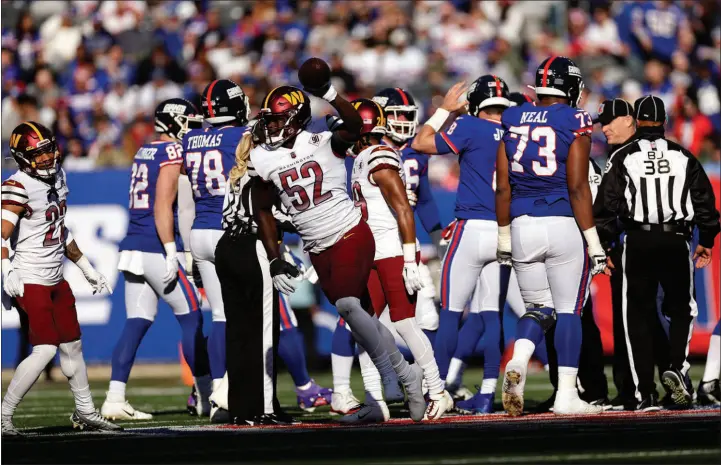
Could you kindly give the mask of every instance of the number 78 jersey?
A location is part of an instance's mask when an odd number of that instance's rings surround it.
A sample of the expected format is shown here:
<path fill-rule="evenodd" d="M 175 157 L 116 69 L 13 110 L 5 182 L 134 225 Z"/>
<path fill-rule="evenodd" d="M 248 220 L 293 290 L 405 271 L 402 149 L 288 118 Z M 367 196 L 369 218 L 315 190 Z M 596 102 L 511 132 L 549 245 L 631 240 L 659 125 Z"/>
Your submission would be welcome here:
<path fill-rule="evenodd" d="M 298 134 L 292 148 L 281 147 L 272 151 L 259 146 L 251 149 L 250 158 L 254 170 L 251 174 L 273 183 L 280 194 L 280 200 L 291 217 L 292 221 L 303 241 L 305 250 L 314 253 L 319 253 L 335 244 L 343 235 L 360 221 L 361 213 L 349 196 L 347 189 L 347 173 L 344 160 L 333 152 L 331 145 L 332 132 L 328 130 L 324 119 L 313 120 L 308 129 Z"/>
<path fill-rule="evenodd" d="M 548 106 L 537 106 L 527 103 L 520 106 L 508 108 L 502 115 L 502 124 L 505 130 L 503 141 L 509 164 L 508 174 L 512 192 L 511 217 L 515 218 L 522 215 L 537 216 L 573 216 L 568 191 L 566 166 L 570 147 L 575 139 L 584 135 L 590 135 L 592 131 L 592 119 L 587 112 L 559 103 Z"/>
<path fill-rule="evenodd" d="M 195 218 L 191 229 L 222 229 L 222 216 L 223 206 L 226 190 L 226 181 L 230 171 L 235 163 L 235 150 L 243 135 L 247 131 L 246 127 L 224 126 L 226 127 L 191 130 L 183 137 L 183 157 L 185 169 L 191 183 L 192 190 L 195 203 Z"/>

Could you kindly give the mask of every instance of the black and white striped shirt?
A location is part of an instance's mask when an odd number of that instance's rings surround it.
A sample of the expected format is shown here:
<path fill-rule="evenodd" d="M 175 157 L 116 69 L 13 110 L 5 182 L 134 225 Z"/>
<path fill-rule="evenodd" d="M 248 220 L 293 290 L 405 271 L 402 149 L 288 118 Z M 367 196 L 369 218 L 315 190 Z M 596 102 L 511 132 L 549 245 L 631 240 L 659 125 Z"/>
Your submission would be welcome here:
<path fill-rule="evenodd" d="M 719 228 L 719 214 L 716 210 L 713 189 L 703 168 L 694 155 L 676 143 L 664 139 L 663 127 L 641 127 L 631 141 L 614 152 L 609 159 L 594 207 L 594 215 L 602 240 L 614 241 L 620 232 L 617 217 L 624 223 L 653 224 L 695 224 L 706 241 L 712 245 Z"/>

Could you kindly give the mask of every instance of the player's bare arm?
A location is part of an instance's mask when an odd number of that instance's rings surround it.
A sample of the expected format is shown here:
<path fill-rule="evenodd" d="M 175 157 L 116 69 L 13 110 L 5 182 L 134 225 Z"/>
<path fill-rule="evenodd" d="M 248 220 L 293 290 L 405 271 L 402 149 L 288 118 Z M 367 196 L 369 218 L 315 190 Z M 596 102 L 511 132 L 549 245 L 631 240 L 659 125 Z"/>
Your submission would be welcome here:
<path fill-rule="evenodd" d="M 405 186 L 401 178 L 396 170 L 389 168 L 384 168 L 372 173 L 372 178 L 379 188 L 387 204 L 395 211 L 401 238 L 403 244 L 412 244 L 415 253 L 415 226 L 413 210 L 410 206 L 406 193 Z"/>
<path fill-rule="evenodd" d="M 360 136 L 360 130 L 363 122 L 361 117 L 357 110 L 342 96 L 338 95 L 330 104 L 335 108 L 343 122 L 334 133 L 334 139 L 337 139 L 349 146 L 356 142 Z"/>
<path fill-rule="evenodd" d="M 435 135 L 449 121 L 455 120 L 459 113 L 468 103 L 464 96 L 467 90 L 466 83 L 463 81 L 452 86 L 446 94 L 442 105 L 434 114 L 423 126 L 412 142 L 412 148 L 419 152 L 429 154 L 438 154 L 438 150 L 435 143 Z"/>
<path fill-rule="evenodd" d="M 593 214 L 592 194 L 588 180 L 589 161 L 591 145 L 590 136 L 585 135 L 576 138 L 569 148 L 567 167 L 567 182 L 569 194 L 569 199 L 576 221 L 584 235 L 588 248 L 588 253 L 592 260 L 594 273 L 604 272 L 609 274 L 605 252 L 601 244 L 595 225 Z"/>
<path fill-rule="evenodd" d="M 70 240 L 72 241 L 66 242 L 65 249 L 65 256 L 73 262 L 77 263 L 78 261 L 83 255 L 79 248 L 74 240 Z"/>
<path fill-rule="evenodd" d="M 178 181 L 182 164 L 170 164 L 161 167 L 156 184 L 156 196 L 154 204 L 154 213 L 156 228 L 159 237 L 165 249 L 166 255 L 166 274 L 163 279 L 166 282 L 170 282 L 176 279 L 178 271 L 177 248 L 175 242 L 174 227 L 173 204 L 177 196 L 178 188 Z"/>

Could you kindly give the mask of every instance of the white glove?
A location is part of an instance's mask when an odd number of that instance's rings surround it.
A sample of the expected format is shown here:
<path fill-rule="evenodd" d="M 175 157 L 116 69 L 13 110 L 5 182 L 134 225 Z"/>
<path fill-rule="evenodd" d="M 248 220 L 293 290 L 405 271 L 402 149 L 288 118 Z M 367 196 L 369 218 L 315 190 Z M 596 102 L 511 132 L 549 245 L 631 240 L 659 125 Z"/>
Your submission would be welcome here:
<path fill-rule="evenodd" d="M 185 261 L 186 271 L 190 278 L 191 276 L 192 278 L 193 270 L 193 260 L 192 253 L 189 251 L 185 251 L 184 256 L 185 254 Z"/>
<path fill-rule="evenodd" d="M 588 254 L 591 260 L 591 269 L 592 275 L 603 273 L 606 267 L 607 258 L 597 233 L 596 227 L 595 226 L 584 231 L 583 234 L 586 240 L 588 250 Z"/>
<path fill-rule="evenodd" d="M 24 297 L 24 284 L 20 276 L 14 269 L 10 260 L 8 259 L 2 259 L 2 265 L 3 287 L 7 295 L 12 298 L 15 297 Z"/>
<path fill-rule="evenodd" d="M 408 189 L 406 189 L 407 196 L 409 203 L 411 207 L 415 207 L 417 205 L 418 199 L 416 192 L 412 190 Z"/>
<path fill-rule="evenodd" d="M 403 274 L 404 283 L 408 294 L 413 295 L 417 291 L 421 290 L 423 286 L 420 274 L 416 260 L 416 246 L 414 242 L 409 244 L 403 244 L 404 265 Z"/>
<path fill-rule="evenodd" d="M 165 261 L 166 269 L 166 273 L 162 279 L 164 283 L 169 283 L 177 279 L 178 275 L 179 268 L 179 264 L 177 256 L 177 248 L 175 242 L 170 242 L 164 244 L 166 255 Z"/>
<path fill-rule="evenodd" d="M 270 263 L 270 272 L 275 288 L 280 292 L 284 294 L 289 295 L 293 293 L 300 282 L 300 272 L 294 264 L 284 261 L 286 260 L 275 258 Z"/>
<path fill-rule="evenodd" d="M 501 265 L 512 266 L 512 252 L 511 233 L 510 224 L 505 226 L 499 226 L 498 229 L 497 260 Z"/>
<path fill-rule="evenodd" d="M 80 268 L 89 284 L 93 287 L 93 294 L 101 293 L 104 287 L 111 295 L 113 291 L 106 278 L 95 269 L 90 263 L 84 255 L 75 263 Z"/>

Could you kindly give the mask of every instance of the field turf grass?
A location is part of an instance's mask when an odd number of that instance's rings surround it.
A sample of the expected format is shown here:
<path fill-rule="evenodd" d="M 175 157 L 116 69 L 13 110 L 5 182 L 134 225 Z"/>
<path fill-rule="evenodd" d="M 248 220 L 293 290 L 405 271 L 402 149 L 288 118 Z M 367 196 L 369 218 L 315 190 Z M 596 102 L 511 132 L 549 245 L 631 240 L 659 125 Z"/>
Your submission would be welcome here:
<path fill-rule="evenodd" d="M 614 413 L 580 418 L 562 417 L 551 414 L 531 415 L 510 419 L 504 413 L 487 416 L 448 416 L 437 422 L 416 424 L 407 419 L 407 411 L 401 406 L 391 406 L 392 421 L 383 425 L 340 427 L 328 412 L 328 407 L 320 407 L 313 413 L 304 413 L 297 406 L 293 385 L 288 373 L 279 374 L 279 398 L 282 405 L 304 424 L 287 428 L 244 428 L 210 425 L 207 420 L 190 417 L 184 410 L 189 390 L 177 377 L 131 379 L 126 397 L 136 409 L 154 414 L 152 421 L 119 422 L 127 429 L 121 434 L 77 433 L 71 430 L 69 418 L 75 406 L 66 381 L 46 382 L 41 378 L 16 411 L 14 423 L 26 436 L 20 439 L 2 438 L 2 463 L 141 463 L 370 463 L 700 463 L 718 463 L 721 458 L 718 410 L 667 411 L 646 414 Z M 526 388 L 527 409 L 544 400 L 552 393 L 547 373 L 530 373 Z M 96 407 L 100 408 L 107 388 L 107 380 L 91 380 Z M 480 381 L 481 370 L 468 370 L 464 379 L 469 386 Z M 363 393 L 360 374 L 356 371 L 352 379 L 354 393 L 360 398 Z M 331 386 L 331 373 L 313 374 L 320 385 Z M 702 367 L 693 367 L 691 376 L 697 382 Z M 496 398 L 496 410 L 501 410 L 499 389 Z"/>

